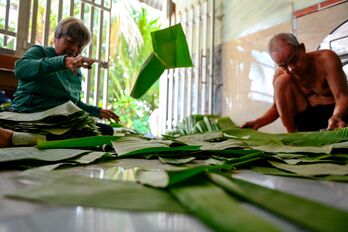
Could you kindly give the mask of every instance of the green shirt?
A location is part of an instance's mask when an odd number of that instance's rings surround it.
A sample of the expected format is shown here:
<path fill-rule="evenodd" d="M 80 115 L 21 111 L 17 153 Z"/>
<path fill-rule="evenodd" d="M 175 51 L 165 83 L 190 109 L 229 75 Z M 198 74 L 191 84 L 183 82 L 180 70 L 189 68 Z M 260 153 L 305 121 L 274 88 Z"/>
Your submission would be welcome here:
<path fill-rule="evenodd" d="M 34 45 L 25 53 L 23 57 L 16 62 L 14 71 L 16 77 L 19 81 L 10 109 L 14 111 L 25 112 L 34 112 L 43 111 L 60 105 L 70 100 L 80 108 L 96 117 L 100 117 L 100 108 L 88 105 L 82 102 L 81 103 L 80 95 L 82 91 L 81 85 L 82 83 L 82 76 L 79 68 L 76 75 L 64 66 L 64 55 L 58 56 L 53 47 L 45 47 Z"/>

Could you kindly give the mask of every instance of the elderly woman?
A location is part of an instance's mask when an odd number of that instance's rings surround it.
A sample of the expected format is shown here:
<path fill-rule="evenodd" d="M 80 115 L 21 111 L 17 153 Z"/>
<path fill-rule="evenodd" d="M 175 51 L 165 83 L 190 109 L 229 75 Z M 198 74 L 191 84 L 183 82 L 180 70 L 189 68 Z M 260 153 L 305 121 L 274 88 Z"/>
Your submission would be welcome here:
<path fill-rule="evenodd" d="M 15 75 L 19 82 L 10 110 L 18 112 L 34 112 L 43 111 L 60 105 L 70 100 L 79 107 L 93 116 L 101 118 L 111 118 L 118 121 L 119 117 L 110 110 L 100 108 L 83 103 L 80 98 L 82 77 L 80 68 L 90 68 L 95 60 L 80 56 L 83 49 L 91 40 L 91 35 L 89 31 L 82 21 L 73 17 L 69 17 L 59 22 L 55 30 L 54 39 L 54 47 L 46 47 L 35 45 L 28 50 L 21 59 L 18 60 L 15 65 Z M 109 128 L 108 132 L 101 130 L 102 134 L 108 134 L 112 133 Z"/>

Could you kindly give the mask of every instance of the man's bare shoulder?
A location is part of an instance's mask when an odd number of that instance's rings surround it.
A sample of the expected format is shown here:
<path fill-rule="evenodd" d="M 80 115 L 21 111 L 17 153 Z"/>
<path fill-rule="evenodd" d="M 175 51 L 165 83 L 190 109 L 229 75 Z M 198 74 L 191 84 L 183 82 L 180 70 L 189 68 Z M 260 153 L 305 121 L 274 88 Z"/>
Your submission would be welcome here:
<path fill-rule="evenodd" d="M 278 78 L 282 76 L 289 76 L 289 74 L 284 70 L 280 68 L 277 68 L 275 71 L 275 72 L 273 76 L 273 83 L 274 85 L 274 81 Z"/>
<path fill-rule="evenodd" d="M 309 55 L 316 58 L 316 59 L 325 60 L 330 60 L 335 59 L 333 60 L 339 59 L 338 55 L 333 51 L 328 49 L 322 49 L 324 50 L 319 50 L 307 53 Z"/>

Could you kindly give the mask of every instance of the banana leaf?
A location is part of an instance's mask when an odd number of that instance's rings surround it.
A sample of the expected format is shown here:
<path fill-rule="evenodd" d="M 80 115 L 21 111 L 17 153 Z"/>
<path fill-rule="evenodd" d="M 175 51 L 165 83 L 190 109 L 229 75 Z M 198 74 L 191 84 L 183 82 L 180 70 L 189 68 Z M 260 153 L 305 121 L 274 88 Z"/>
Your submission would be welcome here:
<path fill-rule="evenodd" d="M 65 167 L 69 167 L 79 165 L 84 165 L 93 163 L 105 156 L 111 155 L 108 153 L 102 152 L 98 152 L 94 151 L 87 154 L 85 154 L 76 158 L 71 159 L 64 161 L 66 162 L 52 164 L 50 165 L 46 165 L 34 168 L 29 169 L 23 172 L 28 172 L 38 170 L 44 170 L 48 171 L 56 169 L 64 166 Z"/>
<path fill-rule="evenodd" d="M 219 118 L 215 119 L 215 120 L 218 125 L 218 126 L 221 130 L 224 129 L 233 128 L 237 128 L 237 125 L 232 121 L 230 117 L 223 117 Z"/>
<path fill-rule="evenodd" d="M 332 145 L 328 144 L 329 145 L 317 146 L 297 146 L 287 145 L 276 143 L 272 143 L 272 141 L 271 141 L 267 144 L 256 146 L 251 146 L 252 149 L 273 153 L 319 153 L 330 154 L 332 150 Z"/>
<path fill-rule="evenodd" d="M 292 165 L 271 161 L 269 161 L 270 164 L 275 167 L 284 170 L 295 173 L 301 176 L 311 176 L 332 175 L 348 175 L 348 164 L 342 165 L 338 164 L 326 163 L 304 164 Z"/>
<path fill-rule="evenodd" d="M 331 175 L 327 176 L 321 177 L 318 179 L 331 181 L 344 182 L 348 182 L 348 175 L 343 176 L 339 175 Z"/>
<path fill-rule="evenodd" d="M 38 140 L 36 147 L 40 149 L 62 148 L 68 148 L 66 147 L 74 148 L 91 147 L 95 147 L 104 145 L 108 145 L 112 146 L 111 140 L 112 141 L 116 140 L 124 136 L 92 136 L 90 137 L 76 138 L 72 139 L 58 140 L 50 141 Z"/>
<path fill-rule="evenodd" d="M 45 175 L 48 179 L 50 175 L 54 175 L 51 180 L 44 183 L 38 186 L 28 188 L 6 195 L 9 197 L 19 199 L 32 200 L 50 203 L 81 206 L 102 208 L 131 210 L 142 211 L 159 211 L 181 213 L 186 212 L 171 195 L 164 190 L 147 187 L 133 182 L 124 181 L 106 180 L 98 179 L 63 173 L 55 171 L 45 173 Z"/>
<path fill-rule="evenodd" d="M 215 185 L 199 177 L 197 177 L 180 184 L 169 187 L 170 192 L 184 207 L 203 221 L 215 231 L 227 232 L 240 231 L 242 232 L 247 231 L 269 232 L 274 231 L 281 231 L 281 230 L 262 218 L 258 216 L 252 211 L 245 207 L 237 200 Z"/>
<path fill-rule="evenodd" d="M 277 168 L 271 167 L 259 166 L 253 165 L 249 168 L 252 170 L 256 172 L 258 172 L 267 175 L 277 175 L 281 176 L 296 177 L 303 177 L 291 172 L 285 171 Z"/>
<path fill-rule="evenodd" d="M 237 179 L 215 174 L 209 174 L 210 179 L 215 183 L 220 186 L 233 195 L 257 205 L 291 221 L 310 230 L 317 231 L 346 231 L 348 227 L 348 212 L 328 206 L 323 204 L 276 190 L 269 189 L 261 186 Z"/>
<path fill-rule="evenodd" d="M 0 149 L 0 163 L 5 162 L 25 160 L 33 160 L 53 162 L 70 159 L 71 158 L 92 152 L 88 150 L 72 149 L 58 149 L 42 150 L 32 147 L 13 147 L 11 148 L 4 148 Z"/>
<path fill-rule="evenodd" d="M 141 69 L 131 92 L 131 96 L 135 98 L 140 98 L 160 77 L 164 70 L 169 68 L 188 67 L 192 67 L 192 63 L 187 44 L 186 38 L 180 23 L 165 29 L 156 31 L 151 33 L 152 41 L 153 51 L 143 65 Z"/>
<path fill-rule="evenodd" d="M 199 121 L 195 124 L 194 129 L 195 130 L 196 130 L 201 133 L 208 131 L 208 129 L 205 122 L 202 120 L 203 121 Z"/>
<path fill-rule="evenodd" d="M 198 146 L 206 144 L 211 144 L 207 142 L 213 140 L 225 139 L 224 138 L 224 136 L 222 132 L 218 131 L 209 131 L 211 132 L 200 133 L 181 136 L 175 139 L 175 141 L 178 141 L 187 145 L 196 146 Z"/>
<path fill-rule="evenodd" d="M 210 150 L 217 151 L 229 149 L 234 148 L 242 148 L 246 146 L 241 142 L 237 140 L 229 139 L 221 142 L 209 143 L 204 144 L 200 149 L 203 150 Z"/>
<path fill-rule="evenodd" d="M 151 140 L 146 139 L 135 136 L 126 136 L 118 140 L 112 142 L 114 148 L 119 157 L 133 156 L 137 156 L 146 154 L 151 153 L 162 153 L 167 152 L 171 153 L 176 152 L 186 152 L 199 151 L 199 146 L 186 146 L 170 147 L 170 145 L 175 143 L 174 141 L 170 141 L 158 140 L 155 139 Z"/>
<path fill-rule="evenodd" d="M 347 141 L 348 139 L 348 127 L 344 128 L 341 128 L 328 131 L 303 132 L 291 133 L 281 135 L 283 143 L 286 144 L 298 146 L 320 146 Z"/>
<path fill-rule="evenodd" d="M 136 174 L 136 178 L 140 183 L 155 187 L 159 187 L 163 188 L 174 185 L 180 182 L 182 182 L 190 178 L 206 172 L 221 170 L 230 170 L 243 165 L 250 164 L 254 162 L 268 157 L 268 155 L 258 151 L 254 151 L 254 153 L 243 156 L 223 163 L 218 165 L 202 165 L 171 170 L 167 170 L 139 169 Z"/>
<path fill-rule="evenodd" d="M 250 169 L 257 172 L 267 175 L 274 175 L 291 177 L 304 178 L 308 178 L 314 180 L 323 180 L 341 182 L 348 182 L 348 175 L 337 175 L 317 176 L 303 176 L 290 172 L 286 171 L 276 168 L 272 167 L 256 166 L 251 166 Z"/>
<path fill-rule="evenodd" d="M 342 142 L 348 140 L 348 128 L 342 128 L 329 131 L 303 132 L 280 134 L 274 133 L 267 133 L 254 130 L 250 129 L 232 128 L 230 129 L 222 130 L 226 135 L 230 136 L 235 139 L 238 139 L 250 145 L 255 146 L 269 144 L 269 143 L 282 144 L 294 146 L 322 146 Z"/>
<path fill-rule="evenodd" d="M 159 159 L 162 163 L 167 164 L 171 164 L 176 165 L 185 164 L 190 162 L 196 159 L 195 157 L 181 158 L 173 158 L 163 157 L 159 157 Z"/>

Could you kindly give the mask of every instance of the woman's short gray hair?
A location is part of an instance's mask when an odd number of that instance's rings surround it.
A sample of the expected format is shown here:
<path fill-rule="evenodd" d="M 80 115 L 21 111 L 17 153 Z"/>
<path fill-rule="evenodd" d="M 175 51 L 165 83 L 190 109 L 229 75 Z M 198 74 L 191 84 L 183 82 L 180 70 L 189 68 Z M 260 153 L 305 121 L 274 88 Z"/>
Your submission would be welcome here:
<path fill-rule="evenodd" d="M 85 46 L 90 42 L 91 38 L 91 34 L 88 28 L 85 26 L 83 21 L 74 17 L 69 17 L 64 19 L 59 22 L 55 29 L 54 35 L 55 39 L 59 39 L 63 36 L 69 36 L 74 38 L 78 37 L 83 46 Z"/>
<path fill-rule="evenodd" d="M 296 47 L 300 46 L 300 44 L 294 34 L 290 33 L 280 33 L 273 36 L 269 42 L 268 46 L 268 50 L 270 53 L 272 52 L 274 43 L 278 41 L 282 41 L 286 42 L 294 47 Z"/>

